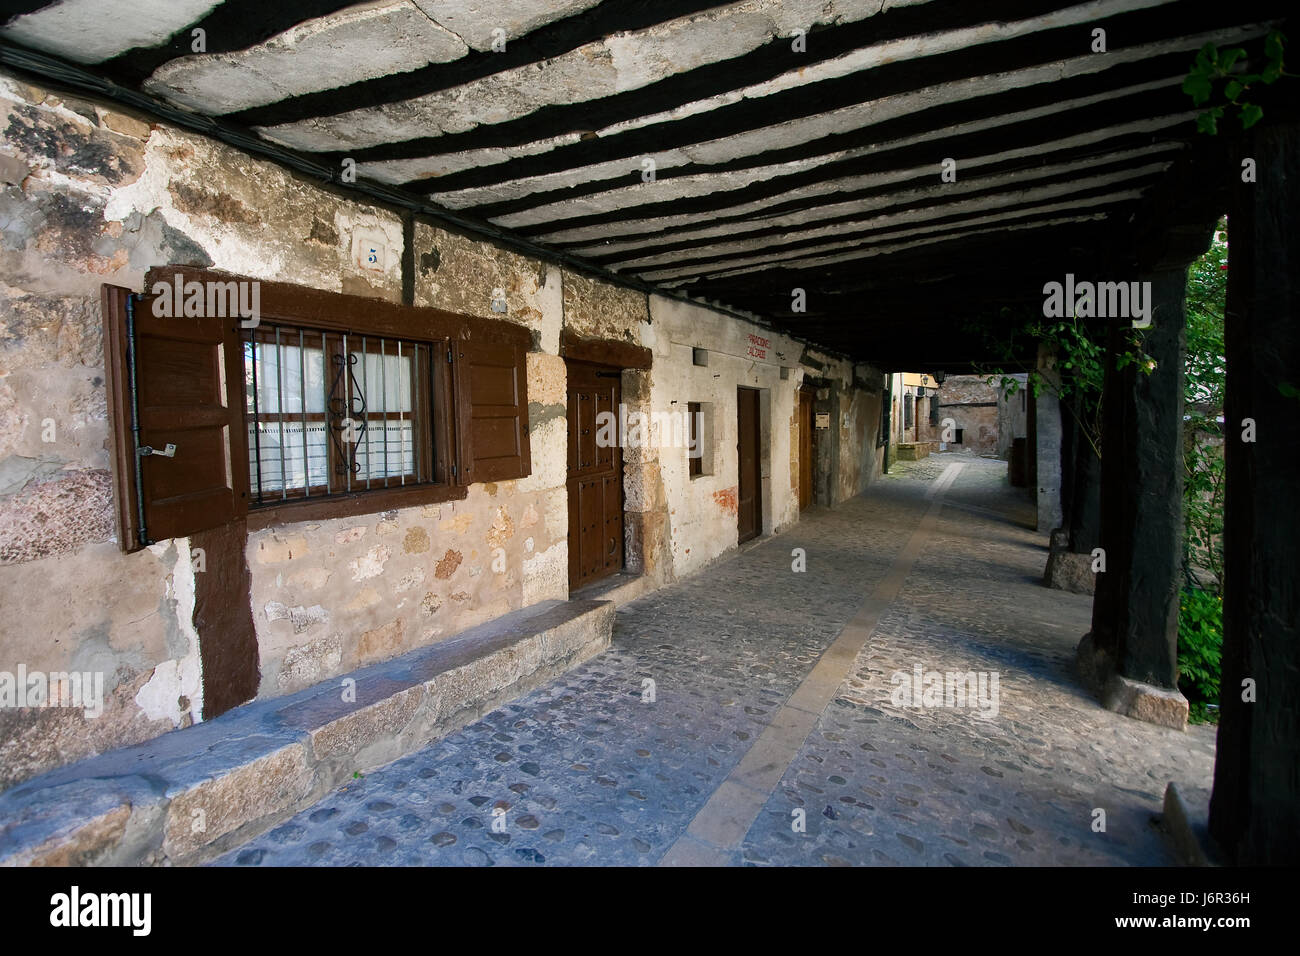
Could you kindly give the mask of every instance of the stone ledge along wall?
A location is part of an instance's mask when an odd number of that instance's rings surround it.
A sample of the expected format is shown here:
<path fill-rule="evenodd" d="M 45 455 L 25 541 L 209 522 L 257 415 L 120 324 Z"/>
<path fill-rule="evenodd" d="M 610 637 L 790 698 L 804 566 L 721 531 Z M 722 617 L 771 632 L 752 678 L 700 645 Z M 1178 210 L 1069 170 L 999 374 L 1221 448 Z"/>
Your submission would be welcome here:
<path fill-rule="evenodd" d="M 203 719 L 200 637 L 192 621 L 196 573 L 189 539 L 166 540 L 132 555 L 120 552 L 113 513 L 99 294 L 102 282 L 141 290 L 149 267 L 178 263 L 398 302 L 402 299 L 403 222 L 395 211 L 348 198 L 232 148 L 89 100 L 56 94 L 0 72 L 0 576 L 0 672 L 102 672 L 105 710 L 94 719 L 73 708 L 0 707 L 0 788 L 94 753 L 143 741 Z M 716 558 L 736 543 L 726 491 L 735 487 L 735 385 L 765 388 L 764 531 L 780 530 L 797 519 L 797 469 L 792 466 L 802 345 L 719 313 L 621 288 L 416 221 L 414 231 L 414 304 L 518 322 L 534 332 L 527 366 L 532 471 L 526 479 L 472 485 L 464 500 L 354 517 L 285 524 L 249 533 L 246 548 L 260 667 L 259 698 L 277 697 L 445 638 L 520 607 L 567 596 L 566 397 L 562 333 L 650 348 L 653 368 L 624 372 L 623 397 L 629 408 L 682 412 L 686 401 L 714 401 L 717 426 L 711 477 L 690 481 L 682 449 L 626 451 L 627 565 L 660 584 Z M 822 355 L 820 375 L 833 378 L 848 417 L 839 456 L 853 459 L 836 483 L 837 500 L 862 489 L 874 472 L 874 398 L 854 387 L 849 363 Z M 716 364 L 694 368 L 689 345 L 712 349 Z M 377 264 L 353 254 L 359 239 L 382 250 Z M 769 340 L 762 360 L 749 356 L 750 335 Z"/>

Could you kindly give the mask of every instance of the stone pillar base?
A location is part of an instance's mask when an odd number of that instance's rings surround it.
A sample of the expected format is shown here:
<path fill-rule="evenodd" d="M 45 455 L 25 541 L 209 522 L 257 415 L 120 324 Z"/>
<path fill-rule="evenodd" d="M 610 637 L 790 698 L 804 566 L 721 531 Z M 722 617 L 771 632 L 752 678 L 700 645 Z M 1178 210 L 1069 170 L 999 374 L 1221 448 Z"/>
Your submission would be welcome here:
<path fill-rule="evenodd" d="M 1168 689 L 1133 680 L 1114 673 L 1107 681 L 1101 693 L 1101 703 L 1105 708 L 1132 718 L 1182 731 L 1186 729 L 1189 708 L 1188 701 L 1177 689 Z"/>
<path fill-rule="evenodd" d="M 1083 636 L 1076 650 L 1076 667 L 1086 686 L 1095 694 L 1099 694 L 1107 679 L 1114 671 L 1113 662 L 1109 654 L 1095 647 L 1091 631 Z"/>
<path fill-rule="evenodd" d="M 1043 579 L 1044 586 L 1074 593 L 1092 595 L 1095 591 L 1096 575 L 1092 570 L 1092 555 L 1053 550 L 1049 555 Z"/>
<path fill-rule="evenodd" d="M 1076 667 L 1085 684 L 1099 697 L 1102 707 L 1132 718 L 1182 731 L 1186 729 L 1189 707 L 1187 700 L 1177 689 L 1168 689 L 1127 678 L 1115 672 L 1114 663 L 1109 653 L 1096 647 L 1090 631 L 1081 640 L 1076 650 Z"/>

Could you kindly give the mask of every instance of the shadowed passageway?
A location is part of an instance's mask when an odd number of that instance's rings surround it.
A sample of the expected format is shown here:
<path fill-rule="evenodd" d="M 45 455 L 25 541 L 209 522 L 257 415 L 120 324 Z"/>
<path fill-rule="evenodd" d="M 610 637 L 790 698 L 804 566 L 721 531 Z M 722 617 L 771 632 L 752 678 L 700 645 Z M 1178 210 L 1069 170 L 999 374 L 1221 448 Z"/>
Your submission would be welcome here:
<path fill-rule="evenodd" d="M 1072 667 L 1074 648 L 1089 622 L 1090 598 L 1045 589 L 1036 581 L 1044 561 L 1028 501 L 1005 481 L 1005 463 L 941 454 L 876 481 L 869 493 L 835 510 L 814 509 L 795 528 L 620 610 L 611 651 L 436 744 L 361 778 L 220 861 L 227 864 L 566 865 L 689 862 L 696 851 L 739 864 L 1164 864 L 1173 862 L 1152 823 L 1169 779 L 1208 784 L 1215 744 L 1212 728 L 1171 731 L 1106 712 L 1082 689 Z M 909 539 L 921 548 L 898 590 L 805 739 L 763 733 L 784 711 L 867 596 L 888 579 Z M 960 707 L 898 707 L 891 700 L 896 672 L 910 674 L 922 672 L 986 672 L 985 692 L 997 674 L 996 713 L 989 695 Z M 737 766 L 760 738 L 770 743 L 780 782 L 766 789 L 735 782 Z M 942 503 L 929 533 L 913 535 L 936 499 Z M 739 840 L 726 837 L 726 820 L 752 821 Z M 794 548 L 806 549 L 807 571 L 791 571 Z M 1094 831 L 1097 809 L 1105 811 L 1106 832 Z"/>

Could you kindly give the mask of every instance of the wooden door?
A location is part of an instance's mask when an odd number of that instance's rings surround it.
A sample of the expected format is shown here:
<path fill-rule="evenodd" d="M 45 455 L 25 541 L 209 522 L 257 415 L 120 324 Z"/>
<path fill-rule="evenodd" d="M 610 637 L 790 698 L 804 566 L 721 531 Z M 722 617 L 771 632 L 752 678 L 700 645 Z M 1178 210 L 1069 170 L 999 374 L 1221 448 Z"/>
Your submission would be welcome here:
<path fill-rule="evenodd" d="M 567 479 L 569 526 L 569 581 L 571 590 L 623 569 L 623 527 L 622 454 L 619 446 L 620 371 L 615 368 L 575 361 L 566 361 L 568 411 L 568 466 Z M 614 427 L 601 429 L 600 424 L 611 416 Z"/>
<path fill-rule="evenodd" d="M 762 527 L 761 494 L 759 392 L 754 389 L 739 387 L 737 392 L 738 404 L 738 438 L 737 443 L 738 465 L 737 509 L 738 521 L 738 544 L 758 536 Z"/>
<path fill-rule="evenodd" d="M 810 506 L 813 500 L 814 449 L 813 440 L 814 415 L 813 404 L 813 394 L 806 390 L 800 390 L 799 396 L 799 507 L 801 511 Z"/>

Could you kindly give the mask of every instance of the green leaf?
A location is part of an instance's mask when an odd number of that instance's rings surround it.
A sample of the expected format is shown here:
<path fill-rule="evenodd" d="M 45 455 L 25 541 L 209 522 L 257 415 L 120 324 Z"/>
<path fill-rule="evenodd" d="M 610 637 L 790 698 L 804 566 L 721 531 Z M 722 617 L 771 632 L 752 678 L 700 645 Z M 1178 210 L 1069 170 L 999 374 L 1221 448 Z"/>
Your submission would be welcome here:
<path fill-rule="evenodd" d="M 1210 80 L 1205 75 L 1191 74 L 1184 79 L 1182 87 L 1183 91 L 1192 97 L 1194 105 L 1199 106 L 1205 103 L 1211 97 L 1212 87 Z"/>
<path fill-rule="evenodd" d="M 1216 108 L 1213 110 L 1206 111 L 1198 115 L 1197 120 L 1197 128 L 1199 132 L 1215 135 L 1217 134 L 1217 121 L 1222 112 L 1221 108 Z"/>
<path fill-rule="evenodd" d="M 1254 125 L 1262 118 L 1263 112 L 1262 108 L 1254 104 L 1249 104 L 1243 103 L 1241 106 L 1240 118 L 1243 129 L 1249 129 Z"/>
<path fill-rule="evenodd" d="M 1227 83 L 1224 90 L 1224 94 L 1227 99 L 1234 102 L 1246 87 L 1238 80 L 1232 80 Z"/>
<path fill-rule="evenodd" d="M 1267 85 L 1274 83 L 1282 75 L 1283 67 L 1281 61 L 1275 61 L 1268 64 L 1264 69 L 1260 77 L 1263 83 Z"/>
<path fill-rule="evenodd" d="M 1196 66 L 1204 72 L 1210 72 L 1217 60 L 1217 49 L 1214 43 L 1208 41 L 1198 52 L 1196 56 Z"/>
<path fill-rule="evenodd" d="M 1229 72 L 1236 61 L 1245 56 L 1245 50 L 1241 48 L 1233 48 L 1222 52 L 1219 63 L 1219 68 L 1225 73 Z"/>
<path fill-rule="evenodd" d="M 1293 398 L 1300 398 L 1300 389 L 1287 382 L 1283 382 L 1278 384 L 1278 390 L 1284 397 Z"/>
<path fill-rule="evenodd" d="M 1273 30 L 1265 37 L 1264 50 L 1265 54 L 1268 59 L 1274 61 L 1281 61 L 1283 56 L 1283 52 L 1285 37 L 1280 31 Z"/>

